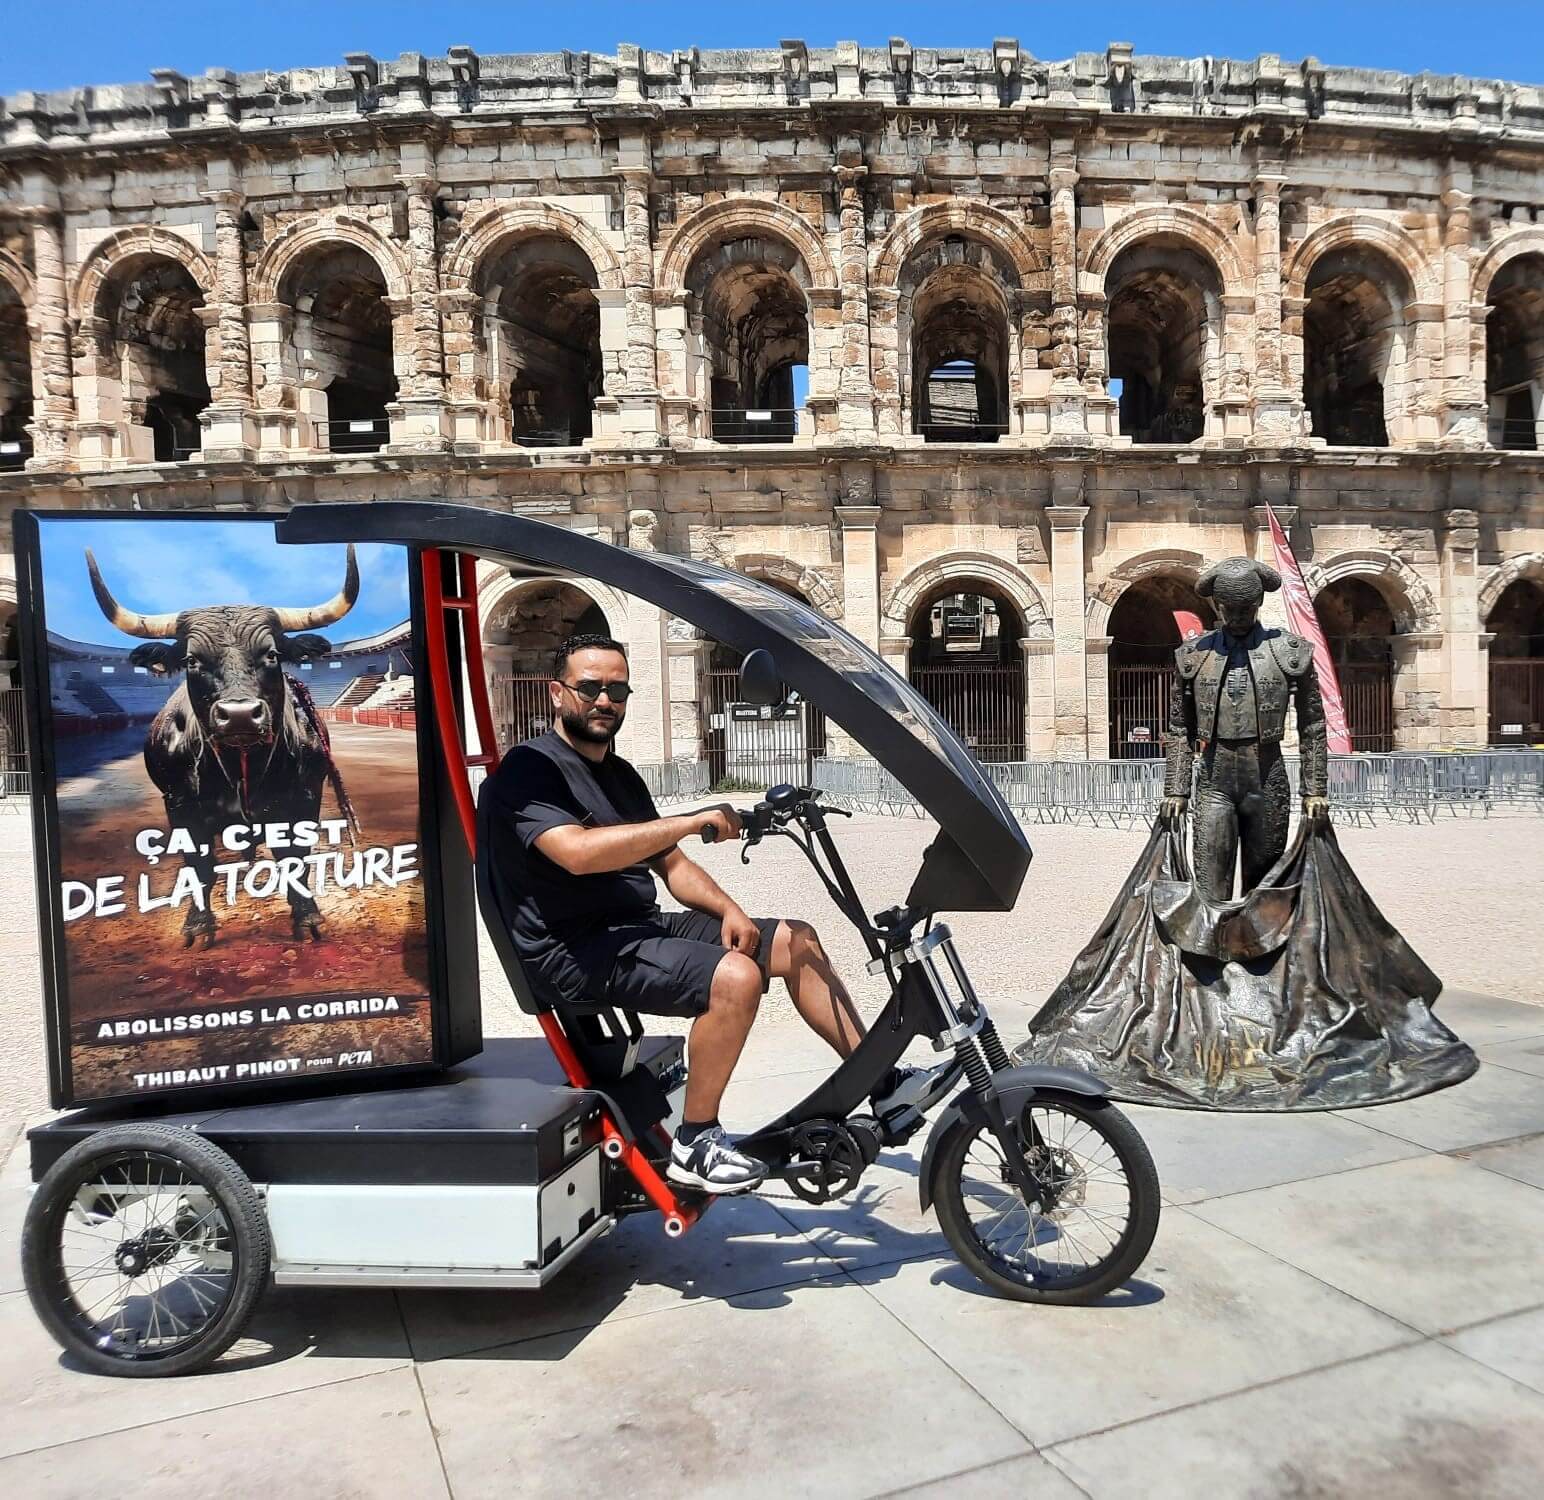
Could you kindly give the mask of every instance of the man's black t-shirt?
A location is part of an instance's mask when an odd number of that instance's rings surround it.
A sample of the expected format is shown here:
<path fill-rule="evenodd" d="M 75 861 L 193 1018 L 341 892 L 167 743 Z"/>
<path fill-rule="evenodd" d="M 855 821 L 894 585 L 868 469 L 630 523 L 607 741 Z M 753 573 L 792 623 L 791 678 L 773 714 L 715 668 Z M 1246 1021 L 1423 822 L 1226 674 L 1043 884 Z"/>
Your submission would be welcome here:
<path fill-rule="evenodd" d="M 535 848 L 538 836 L 567 824 L 591 827 L 648 822 L 659 816 L 646 785 L 635 769 L 612 749 L 598 764 L 580 755 L 553 731 L 509 751 L 481 794 L 489 800 L 489 856 L 508 904 L 513 940 L 533 986 L 547 999 L 577 1003 L 596 1000 L 620 945 L 635 934 L 624 930 L 659 919 L 655 880 L 647 865 L 637 864 L 615 872 L 581 876 L 571 874 Z"/>

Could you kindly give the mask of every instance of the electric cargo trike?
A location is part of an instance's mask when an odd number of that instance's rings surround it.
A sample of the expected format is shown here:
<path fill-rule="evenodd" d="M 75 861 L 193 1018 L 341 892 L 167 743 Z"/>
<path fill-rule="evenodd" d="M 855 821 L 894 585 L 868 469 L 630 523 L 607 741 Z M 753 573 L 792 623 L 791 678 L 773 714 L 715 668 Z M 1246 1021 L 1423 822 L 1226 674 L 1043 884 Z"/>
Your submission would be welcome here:
<path fill-rule="evenodd" d="M 1012 910 L 1032 855 L 1023 833 L 981 766 L 921 695 L 839 625 L 767 584 L 696 560 L 614 545 L 536 520 L 443 502 L 380 502 L 299 506 L 274 523 L 282 544 L 389 543 L 409 549 L 421 593 L 430 710 L 447 807 L 442 876 L 472 855 L 477 904 L 515 996 L 543 1035 L 493 1042 L 434 1072 L 343 1086 L 336 1074 L 297 1092 L 190 1093 L 185 1107 L 112 1105 L 74 1109 L 29 1133 L 35 1190 L 23 1233 L 26 1284 L 36 1310 L 57 1340 L 93 1369 L 124 1375 L 178 1374 L 208 1364 L 239 1336 L 264 1285 L 538 1288 L 627 1214 L 657 1212 L 669 1237 L 691 1231 L 712 1201 L 674 1190 L 663 1172 L 688 1064 L 680 1037 L 646 1034 L 637 1015 L 596 1005 L 550 1009 L 537 1002 L 509 938 L 506 910 L 469 771 L 498 762 L 477 623 L 477 561 L 492 562 L 521 578 L 584 578 L 646 602 L 744 654 L 740 697 L 771 706 L 792 690 L 819 707 L 914 795 L 939 826 L 908 892 L 877 910 L 855 888 L 832 831 L 840 810 L 810 786 L 776 785 L 741 813 L 745 859 L 768 838 L 788 838 L 802 850 L 838 910 L 855 926 L 890 997 L 858 1049 L 803 1100 L 741 1143 L 799 1198 L 816 1205 L 850 1194 L 883 1149 L 901 1146 L 925 1127 L 920 1113 L 877 1121 L 866 1103 L 878 1083 L 919 1037 L 954 1057 L 959 1086 L 926 1136 L 919 1189 L 965 1267 L 995 1292 L 1028 1302 L 1088 1303 L 1129 1279 L 1148 1253 L 1160 1214 L 1157 1176 L 1143 1141 L 1094 1076 L 1053 1067 L 1013 1067 L 941 913 Z M 476 945 L 470 921 L 444 940 Z"/>

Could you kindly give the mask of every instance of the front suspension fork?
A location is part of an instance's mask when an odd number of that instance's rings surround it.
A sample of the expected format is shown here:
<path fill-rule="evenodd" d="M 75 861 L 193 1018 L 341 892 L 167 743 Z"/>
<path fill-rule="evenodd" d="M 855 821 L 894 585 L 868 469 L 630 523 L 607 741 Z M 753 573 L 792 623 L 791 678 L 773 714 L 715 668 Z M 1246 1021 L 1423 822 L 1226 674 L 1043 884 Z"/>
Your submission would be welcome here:
<path fill-rule="evenodd" d="M 1024 1196 L 1026 1204 L 1044 1202 L 1047 1191 L 1045 1185 L 1037 1178 L 1026 1159 L 1026 1146 L 1041 1144 L 1037 1129 L 1031 1123 L 1029 1141 L 1025 1140 L 1018 1121 L 1009 1119 L 993 1081 L 993 1073 L 1007 1068 L 1008 1060 L 994 1025 L 988 1017 L 978 1034 L 981 1044 L 978 1048 L 975 1038 L 964 1038 L 956 1044 L 956 1054 L 961 1062 L 973 1096 L 973 1106 L 1003 1148 L 1008 1171 Z M 1000 1063 L 990 1061 L 994 1053 L 1002 1059 Z"/>

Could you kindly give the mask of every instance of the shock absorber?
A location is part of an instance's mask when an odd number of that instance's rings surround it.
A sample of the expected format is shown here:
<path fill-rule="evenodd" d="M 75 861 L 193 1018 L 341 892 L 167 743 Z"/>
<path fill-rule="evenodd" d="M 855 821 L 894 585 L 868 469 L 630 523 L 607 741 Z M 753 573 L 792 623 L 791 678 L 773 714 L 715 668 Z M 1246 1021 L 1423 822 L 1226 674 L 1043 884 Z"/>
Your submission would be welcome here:
<path fill-rule="evenodd" d="M 966 1037 L 955 1044 L 956 1055 L 963 1066 L 968 1083 L 979 1097 L 984 1097 L 991 1087 L 991 1072 L 982 1056 L 980 1049 L 974 1045 L 973 1039 Z"/>
<path fill-rule="evenodd" d="M 979 1038 L 986 1060 L 993 1072 L 1006 1071 L 1011 1065 L 1006 1051 L 995 1026 L 995 1022 L 988 1015 L 985 1019 L 979 1034 Z"/>

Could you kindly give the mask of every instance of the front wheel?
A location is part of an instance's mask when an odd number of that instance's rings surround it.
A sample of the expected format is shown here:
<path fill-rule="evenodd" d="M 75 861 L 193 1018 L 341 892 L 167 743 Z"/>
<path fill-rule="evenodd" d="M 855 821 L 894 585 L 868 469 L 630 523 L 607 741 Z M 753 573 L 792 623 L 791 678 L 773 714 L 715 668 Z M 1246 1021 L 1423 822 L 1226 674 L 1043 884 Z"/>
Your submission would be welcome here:
<path fill-rule="evenodd" d="M 1019 1120 L 1030 1170 L 1047 1188 L 1045 1198 L 1027 1204 L 1010 1168 L 1002 1146 L 988 1124 L 960 1117 L 949 1129 L 936 1154 L 931 1189 L 941 1227 L 961 1262 L 982 1281 L 1010 1298 L 1028 1302 L 1070 1304 L 1088 1303 L 1125 1282 L 1139 1268 L 1154 1240 L 1160 1213 L 1158 1177 L 1150 1155 L 1136 1128 L 1115 1106 L 1103 1100 L 1038 1095 L 1026 1105 Z"/>

